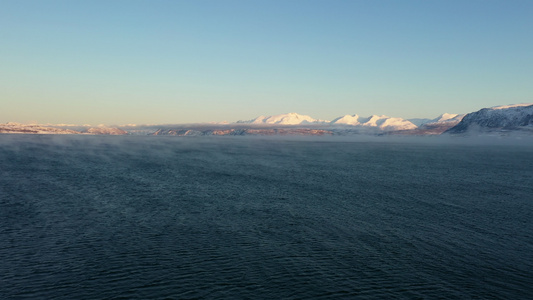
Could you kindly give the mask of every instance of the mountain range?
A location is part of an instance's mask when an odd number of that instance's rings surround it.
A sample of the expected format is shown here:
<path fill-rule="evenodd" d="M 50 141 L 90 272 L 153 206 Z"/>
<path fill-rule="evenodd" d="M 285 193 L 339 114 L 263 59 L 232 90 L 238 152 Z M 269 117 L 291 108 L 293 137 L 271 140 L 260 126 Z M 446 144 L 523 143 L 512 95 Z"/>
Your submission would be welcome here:
<path fill-rule="evenodd" d="M 346 115 L 336 118 L 331 121 L 315 119 L 310 116 L 296 113 L 288 113 L 279 115 L 267 116 L 262 116 L 246 121 L 237 121 L 236 124 L 270 125 L 324 125 L 347 126 L 375 127 L 382 130 L 391 131 L 416 129 L 422 125 L 429 123 L 438 123 L 447 122 L 449 125 L 452 122 L 459 122 L 464 115 L 453 114 L 445 113 L 434 119 L 404 119 L 396 117 L 391 117 L 384 115 L 374 115 L 367 117 L 362 117 L 356 114 L 352 115 Z"/>
<path fill-rule="evenodd" d="M 317 119 L 310 116 L 296 113 L 291 113 L 269 116 L 260 116 L 250 120 L 219 124 L 146 125 L 136 126 L 129 125 L 114 127 L 65 126 L 57 125 L 26 125 L 12 122 L 0 125 L 0 133 L 60 134 L 122 135 L 128 134 L 143 135 L 166 135 L 187 136 L 210 135 L 335 135 L 368 134 L 435 135 L 446 133 L 451 134 L 462 134 L 473 131 L 480 132 L 506 132 L 510 131 L 533 132 L 533 103 L 509 105 L 487 108 L 468 114 L 454 114 L 444 113 L 432 119 L 405 119 L 380 115 L 374 115 L 367 117 L 362 117 L 356 114 L 341 116 L 330 121 Z"/>
<path fill-rule="evenodd" d="M 467 115 L 455 126 L 447 130 L 446 133 L 456 134 L 477 131 L 488 132 L 499 131 L 522 130 L 533 131 L 533 104 L 517 104 L 515 105 L 509 105 L 490 108 L 485 108 Z"/>

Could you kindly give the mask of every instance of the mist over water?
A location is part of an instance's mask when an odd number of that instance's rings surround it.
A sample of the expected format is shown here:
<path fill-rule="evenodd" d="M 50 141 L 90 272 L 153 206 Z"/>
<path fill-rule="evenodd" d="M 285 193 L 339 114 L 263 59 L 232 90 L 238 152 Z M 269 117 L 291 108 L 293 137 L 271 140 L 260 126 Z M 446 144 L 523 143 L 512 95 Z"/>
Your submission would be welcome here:
<path fill-rule="evenodd" d="M 395 298 L 490 299 L 524 299 L 533 294 L 533 148 L 529 142 L 515 141 L 513 145 L 490 141 L 465 142 L 424 139 L 321 139 L 140 137 L 8 136 L 0 136 L 0 295 L 8 299 L 36 298 L 49 299 L 283 299 Z"/>

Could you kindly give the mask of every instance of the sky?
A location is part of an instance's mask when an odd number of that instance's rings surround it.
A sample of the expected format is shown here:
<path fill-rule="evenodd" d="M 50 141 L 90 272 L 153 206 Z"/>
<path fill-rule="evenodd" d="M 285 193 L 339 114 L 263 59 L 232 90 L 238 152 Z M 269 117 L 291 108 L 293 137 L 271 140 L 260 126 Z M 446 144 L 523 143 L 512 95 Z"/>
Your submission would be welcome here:
<path fill-rule="evenodd" d="M 466 113 L 496 105 L 533 102 L 533 1 L 451 0 L 414 1 L 302 0 L 189 0 L 108 0 L 102 1 L 0 0 L 0 122 L 71 124 L 174 124 L 246 120 L 262 115 L 273 115 L 294 112 L 328 120 L 347 114 L 358 114 L 365 117 L 374 114 L 406 118 L 433 118 L 443 113 Z"/>

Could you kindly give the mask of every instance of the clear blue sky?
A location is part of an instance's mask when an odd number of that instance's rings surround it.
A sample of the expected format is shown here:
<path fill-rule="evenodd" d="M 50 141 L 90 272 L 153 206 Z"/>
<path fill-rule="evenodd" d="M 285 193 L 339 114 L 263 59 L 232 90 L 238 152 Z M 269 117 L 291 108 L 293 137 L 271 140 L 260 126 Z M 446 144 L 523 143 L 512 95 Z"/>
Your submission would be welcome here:
<path fill-rule="evenodd" d="M 357 1 L 269 0 L 263 1 L 197 0 L 183 1 L 135 0 L 113 1 L 0 0 L 0 121 L 91 124 L 162 123 L 183 123 L 249 119 L 257 116 L 296 112 L 323 119 L 331 119 L 346 114 L 372 115 L 379 114 L 405 118 L 434 117 L 441 113 L 466 113 L 485 107 L 503 104 L 533 102 L 533 1 L 450 0 L 436 1 Z"/>

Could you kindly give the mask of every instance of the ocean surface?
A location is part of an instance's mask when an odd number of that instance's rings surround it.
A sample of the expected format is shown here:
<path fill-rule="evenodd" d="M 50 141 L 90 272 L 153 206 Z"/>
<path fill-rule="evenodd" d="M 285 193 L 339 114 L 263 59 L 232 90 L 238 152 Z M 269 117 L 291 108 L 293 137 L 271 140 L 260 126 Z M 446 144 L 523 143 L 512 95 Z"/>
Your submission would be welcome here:
<path fill-rule="evenodd" d="M 291 139 L 230 137 L 210 138 L 0 135 L 0 299 L 421 299 L 531 299 L 533 295 L 533 146 L 526 144 L 447 142 L 378 139 L 356 140 L 327 138 Z"/>

